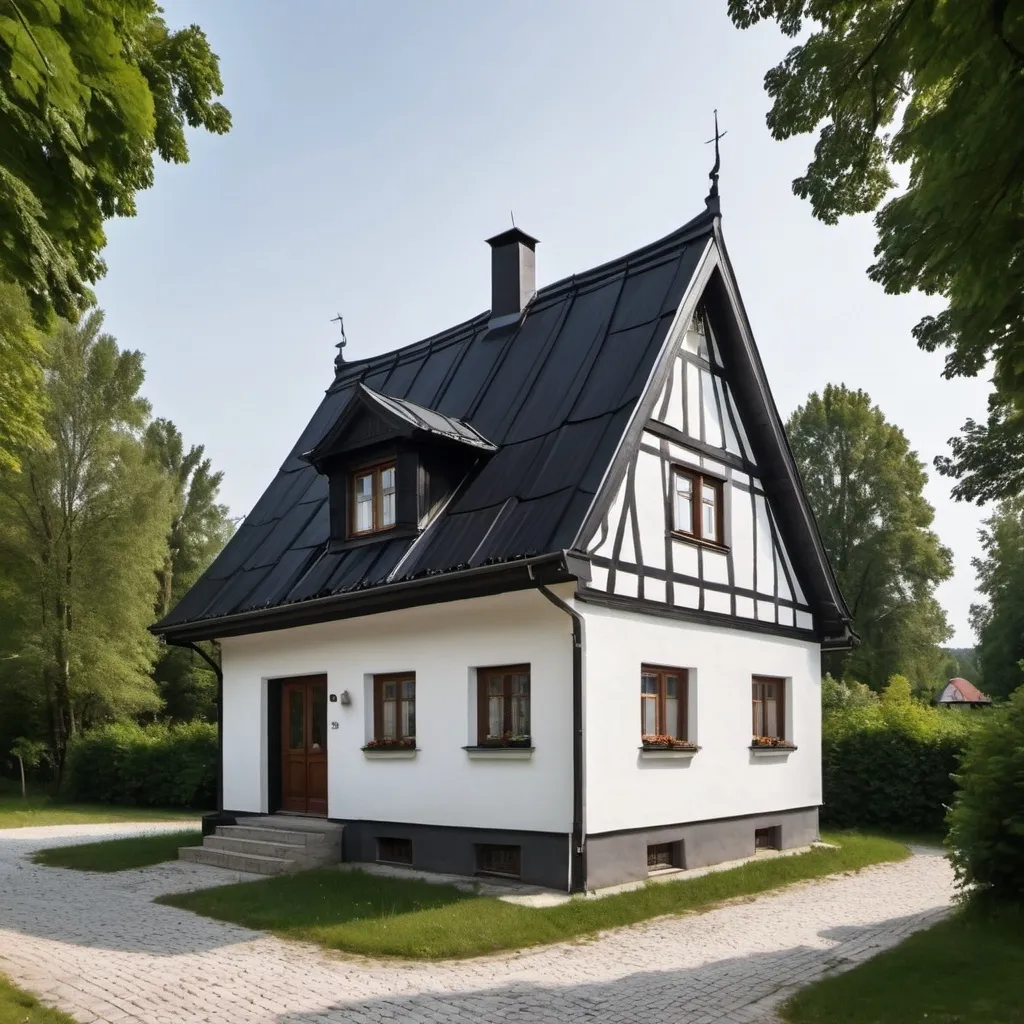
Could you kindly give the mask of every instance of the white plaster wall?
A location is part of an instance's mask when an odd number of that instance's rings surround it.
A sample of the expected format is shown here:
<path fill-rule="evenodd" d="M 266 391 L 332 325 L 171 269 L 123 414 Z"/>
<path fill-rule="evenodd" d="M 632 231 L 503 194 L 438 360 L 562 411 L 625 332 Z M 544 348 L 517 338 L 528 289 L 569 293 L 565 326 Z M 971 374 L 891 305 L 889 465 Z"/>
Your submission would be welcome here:
<path fill-rule="evenodd" d="M 821 802 L 819 649 L 816 643 L 666 619 L 577 603 L 585 618 L 586 829 L 589 834 L 814 806 Z M 639 676 L 644 662 L 690 669 L 691 736 L 702 748 L 690 761 L 641 759 L 640 754 Z M 784 759 L 762 759 L 751 756 L 751 676 L 757 674 L 788 678 L 787 709 L 789 736 L 799 748 Z"/>
<path fill-rule="evenodd" d="M 267 811 L 266 726 L 266 680 L 326 672 L 330 695 L 348 690 L 352 704 L 328 703 L 329 741 L 329 817 L 477 827 L 569 832 L 572 818 L 572 658 L 571 619 L 535 590 L 519 592 L 223 640 L 224 700 L 224 806 L 232 810 Z M 531 727 L 535 751 L 530 761 L 471 761 L 463 747 L 476 742 L 474 719 L 471 724 L 471 669 L 518 663 L 531 664 Z M 374 673 L 415 671 L 418 756 L 410 760 L 370 760 L 360 750 L 368 738 L 365 679 Z M 572 586 L 552 588 L 568 597 Z"/>

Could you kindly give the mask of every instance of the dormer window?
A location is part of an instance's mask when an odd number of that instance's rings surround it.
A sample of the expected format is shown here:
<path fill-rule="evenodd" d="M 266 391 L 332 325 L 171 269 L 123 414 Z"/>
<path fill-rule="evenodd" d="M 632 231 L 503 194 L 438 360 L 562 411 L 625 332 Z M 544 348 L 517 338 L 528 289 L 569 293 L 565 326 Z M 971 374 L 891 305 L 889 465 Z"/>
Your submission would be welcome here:
<path fill-rule="evenodd" d="M 352 479 L 352 536 L 361 536 L 390 529 L 396 525 L 396 463 L 391 461 L 354 471 Z"/>
<path fill-rule="evenodd" d="M 422 531 L 468 473 L 498 448 L 466 422 L 405 400 L 377 393 L 360 382 L 323 438 L 302 456 L 329 480 L 330 547 L 333 551 L 413 537 Z"/>

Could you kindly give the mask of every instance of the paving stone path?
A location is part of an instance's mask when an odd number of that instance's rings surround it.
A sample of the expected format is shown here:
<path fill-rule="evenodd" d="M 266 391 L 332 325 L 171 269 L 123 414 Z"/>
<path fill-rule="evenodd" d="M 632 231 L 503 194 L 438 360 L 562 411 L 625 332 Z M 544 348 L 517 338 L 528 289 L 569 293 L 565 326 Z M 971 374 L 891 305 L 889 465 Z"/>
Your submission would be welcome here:
<path fill-rule="evenodd" d="M 26 855 L 44 846 L 183 826 L 177 825 L 88 825 L 0 831 L 0 972 L 83 1023 L 210 1024 L 472 1024 L 586 1021 L 631 1024 L 751 1024 L 775 1020 L 773 1006 L 801 985 L 859 962 L 939 919 L 948 910 L 953 881 L 947 862 L 934 851 L 922 851 L 907 861 L 790 888 L 696 916 L 664 918 L 583 941 L 493 957 L 436 964 L 377 962 L 336 955 L 150 902 L 158 894 L 224 883 L 230 872 L 178 862 L 109 876 L 34 866 Z"/>

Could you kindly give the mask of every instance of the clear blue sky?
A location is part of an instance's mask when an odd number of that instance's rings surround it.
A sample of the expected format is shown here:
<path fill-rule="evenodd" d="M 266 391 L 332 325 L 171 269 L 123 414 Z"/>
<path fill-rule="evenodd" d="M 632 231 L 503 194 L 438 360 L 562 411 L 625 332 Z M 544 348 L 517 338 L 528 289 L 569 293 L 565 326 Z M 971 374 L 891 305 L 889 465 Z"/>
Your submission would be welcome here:
<path fill-rule="evenodd" d="M 514 3 L 309 0 L 288 4 L 267 0 L 164 0 L 169 24 L 200 23 L 219 56 L 235 128 L 225 137 L 192 136 L 190 165 L 158 168 L 155 187 L 140 198 L 138 217 L 109 225 L 108 274 L 97 290 L 110 330 L 123 345 L 146 353 L 146 393 L 157 415 L 169 417 L 225 471 L 223 496 L 237 516 L 251 509 L 331 381 L 338 310 L 344 314 L 351 358 L 393 350 L 489 307 L 489 255 L 484 239 L 508 226 L 510 208 L 519 226 L 538 237 L 538 281 L 542 284 L 618 256 L 671 230 L 701 210 L 711 161 L 712 108 L 718 106 L 725 138 L 721 184 L 726 238 L 778 406 L 785 417 L 812 391 L 832 381 L 866 389 L 929 465 L 968 415 L 984 415 L 985 383 L 941 379 L 941 358 L 917 351 L 909 330 L 935 304 L 921 296 L 889 297 L 866 278 L 875 235 L 867 217 L 826 228 L 790 190 L 812 152 L 810 138 L 776 143 L 767 132 L 762 77 L 790 45 L 772 25 L 740 33 L 727 19 L 724 0 L 649 0 L 632 6 L 609 0 L 518 0 Z M 974 643 L 967 623 L 980 512 L 950 501 L 948 483 L 932 474 L 927 493 L 937 511 L 935 528 L 956 554 L 956 577 L 939 590 L 960 645 Z"/>

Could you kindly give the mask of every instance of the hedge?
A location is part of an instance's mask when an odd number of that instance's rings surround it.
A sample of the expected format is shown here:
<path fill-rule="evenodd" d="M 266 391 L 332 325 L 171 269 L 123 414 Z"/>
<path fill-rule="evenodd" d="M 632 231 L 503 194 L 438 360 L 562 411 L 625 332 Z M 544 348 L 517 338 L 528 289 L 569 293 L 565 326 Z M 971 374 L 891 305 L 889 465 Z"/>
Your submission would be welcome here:
<path fill-rule="evenodd" d="M 824 714 L 822 739 L 823 791 L 822 823 L 836 827 L 880 828 L 911 833 L 943 833 L 946 811 L 953 802 L 956 785 L 953 776 L 969 740 L 985 712 L 929 707 L 911 697 L 908 683 L 896 676 L 881 698 L 832 709 Z"/>
<path fill-rule="evenodd" d="M 116 723 L 97 728 L 81 735 L 71 745 L 68 756 L 68 794 L 74 800 L 140 806 L 210 808 L 215 804 L 217 739 L 216 725 L 197 721 L 189 723 L 139 725 L 132 723 Z"/>

